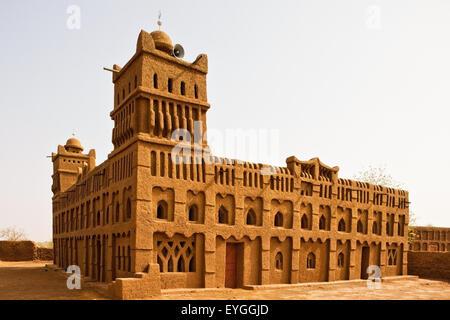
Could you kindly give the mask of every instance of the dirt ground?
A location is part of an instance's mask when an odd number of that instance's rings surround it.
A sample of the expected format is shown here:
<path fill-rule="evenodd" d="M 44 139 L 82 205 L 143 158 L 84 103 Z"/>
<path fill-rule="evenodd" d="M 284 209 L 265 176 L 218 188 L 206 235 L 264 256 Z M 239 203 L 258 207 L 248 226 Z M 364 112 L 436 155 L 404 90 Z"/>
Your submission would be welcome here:
<path fill-rule="evenodd" d="M 264 299 L 319 300 L 324 299 L 337 300 L 362 299 L 366 300 L 387 299 L 411 299 L 415 300 L 426 299 L 441 299 L 450 300 L 450 283 L 442 281 L 420 279 L 418 280 L 401 280 L 381 284 L 381 289 L 370 289 L 365 286 L 357 285 L 344 285 L 337 287 L 318 286 L 313 288 L 305 287 L 263 290 L 224 289 L 188 290 L 166 290 L 155 299 L 167 300 L 182 299 L 202 300 L 207 299 Z M 50 262 L 36 261 L 14 262 L 0 262 L 0 299 L 12 300 L 27 299 L 34 299 L 45 300 L 49 299 L 80 300 L 97 300 L 110 299 L 107 293 L 107 285 L 94 282 L 82 281 L 82 290 L 68 290 L 66 284 L 66 276 L 63 272 L 45 268 L 45 264 Z"/>
<path fill-rule="evenodd" d="M 236 289 L 232 290 L 228 289 L 222 289 L 217 291 L 209 292 L 177 293 L 175 289 L 169 294 L 164 294 L 156 299 L 168 300 L 187 299 L 197 300 L 218 299 L 241 300 L 239 299 L 250 300 L 450 300 L 450 284 L 446 282 L 423 279 L 417 280 L 401 280 L 388 283 L 382 283 L 380 289 L 370 289 L 365 286 L 344 285 L 337 287 L 317 286 L 319 287 L 260 290 L 255 291 Z"/>
<path fill-rule="evenodd" d="M 82 289 L 78 290 L 69 290 L 66 285 L 67 277 L 63 272 L 45 268 L 46 263 L 51 264 L 53 261 L 36 261 L 8 262 L 0 261 L 0 299 L 7 300 L 30 300 L 86 300 L 109 299 L 106 293 L 106 286 L 102 284 L 82 282 Z"/>

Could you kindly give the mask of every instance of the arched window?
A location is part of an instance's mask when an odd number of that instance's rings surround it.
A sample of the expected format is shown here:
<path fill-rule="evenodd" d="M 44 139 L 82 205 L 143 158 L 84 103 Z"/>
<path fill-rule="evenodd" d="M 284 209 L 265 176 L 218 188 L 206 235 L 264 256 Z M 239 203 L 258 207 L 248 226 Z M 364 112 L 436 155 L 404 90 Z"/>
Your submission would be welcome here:
<path fill-rule="evenodd" d="M 135 76 L 134 79 L 134 88 L 137 88 L 137 84 L 138 80 L 137 82 L 137 76 Z"/>
<path fill-rule="evenodd" d="M 315 269 L 316 265 L 316 258 L 314 254 L 314 252 L 313 254 L 312 252 L 308 254 L 307 259 L 307 269 Z"/>
<path fill-rule="evenodd" d="M 156 73 L 153 75 L 153 86 L 156 90 L 158 87 L 158 77 Z"/>
<path fill-rule="evenodd" d="M 194 222 L 198 221 L 199 217 L 198 216 L 198 209 L 197 205 L 194 204 L 189 207 L 188 216 L 189 221 L 193 221 Z"/>
<path fill-rule="evenodd" d="M 183 95 L 184 97 L 185 93 L 185 82 L 183 81 L 181 81 L 180 86 L 180 91 L 181 95 Z"/>
<path fill-rule="evenodd" d="M 106 224 L 109 224 L 109 205 L 106 212 Z"/>
<path fill-rule="evenodd" d="M 123 246 L 122 249 L 122 260 L 123 258 L 122 267 L 123 271 L 127 270 L 126 269 L 126 259 L 125 250 L 125 246 Z"/>
<path fill-rule="evenodd" d="M 399 236 L 403 236 L 403 223 L 399 222 L 398 223 L 398 234 Z M 439 240 L 439 232 L 438 235 L 438 239 L 436 240 Z"/>
<path fill-rule="evenodd" d="M 116 213 L 115 222 L 119 222 L 120 211 L 120 207 L 118 202 L 116 205 Z"/>
<path fill-rule="evenodd" d="M 421 251 L 421 249 L 420 242 L 416 242 L 415 244 L 414 242 L 414 248 L 413 246 L 414 250 L 415 251 Z"/>
<path fill-rule="evenodd" d="M 131 272 L 131 250 L 129 245 L 127 248 L 127 271 L 130 272 Z"/>
<path fill-rule="evenodd" d="M 196 272 L 195 256 L 191 258 L 189 262 L 189 272 Z"/>
<path fill-rule="evenodd" d="M 309 229 L 309 225 L 308 218 L 306 214 L 303 214 L 303 215 L 301 219 L 301 228 L 304 229 Z"/>
<path fill-rule="evenodd" d="M 344 259 L 344 255 L 341 251 L 338 256 L 337 264 L 340 268 L 344 267 L 345 260 Z"/>
<path fill-rule="evenodd" d="M 91 221 L 91 217 L 90 210 L 89 206 L 87 206 L 86 219 L 86 228 L 89 228 Z M 65 227 L 62 228 L 65 229 Z M 64 221 L 63 223 L 65 223 Z M 64 216 L 63 217 L 64 219 Z"/>
<path fill-rule="evenodd" d="M 168 268 L 167 272 L 174 272 L 173 267 L 173 261 L 171 256 L 168 261 Z"/>
<path fill-rule="evenodd" d="M 363 233 L 363 225 L 361 221 L 362 220 L 358 220 L 357 225 L 357 232 L 359 233 Z"/>
<path fill-rule="evenodd" d="M 131 219 L 131 202 L 129 198 L 127 199 L 126 208 L 126 217 L 127 219 Z"/>
<path fill-rule="evenodd" d="M 194 86 L 194 95 L 197 100 L 198 98 L 198 87 L 196 83 Z"/>
<path fill-rule="evenodd" d="M 341 218 L 338 225 L 338 231 L 346 232 L 344 231 L 346 231 L 346 227 L 345 222 L 343 218 Z"/>
<path fill-rule="evenodd" d="M 388 221 L 386 224 L 386 235 L 390 235 L 390 224 Z"/>
<path fill-rule="evenodd" d="M 97 215 L 96 224 L 97 226 L 100 225 L 100 213 L 98 210 Z"/>
<path fill-rule="evenodd" d="M 256 215 L 253 209 L 249 209 L 247 213 L 246 222 L 247 225 L 256 225 Z"/>
<path fill-rule="evenodd" d="M 163 271 L 163 263 L 160 257 L 159 258 L 159 254 L 157 258 L 157 262 L 159 265 L 161 274 Z"/>
<path fill-rule="evenodd" d="M 325 230 L 326 228 L 326 217 L 325 219 L 324 215 L 322 215 L 319 220 L 319 229 L 321 230 Z"/>
<path fill-rule="evenodd" d="M 277 212 L 276 216 L 275 214 L 274 225 L 276 227 L 282 227 L 283 225 L 283 214 L 281 212 Z"/>
<path fill-rule="evenodd" d="M 218 223 L 221 224 L 227 224 L 228 222 L 228 212 L 222 205 L 219 209 L 218 216 Z"/>
<path fill-rule="evenodd" d="M 183 256 L 180 256 L 179 260 L 178 261 L 177 268 L 177 272 L 185 272 L 185 262 Z"/>
<path fill-rule="evenodd" d="M 168 219 L 168 206 L 166 201 L 162 200 L 158 202 L 157 209 L 157 218 L 160 219 Z"/>
<path fill-rule="evenodd" d="M 168 80 L 168 92 L 172 93 L 173 89 L 173 81 L 170 77 Z"/>
<path fill-rule="evenodd" d="M 373 234 L 377 234 L 379 233 L 378 230 L 378 223 L 375 221 L 374 220 L 372 227 L 372 232 Z"/>
<path fill-rule="evenodd" d="M 118 270 L 121 270 L 121 248 L 122 247 L 118 246 L 118 255 L 117 257 L 118 261 L 117 259 L 118 263 Z"/>
<path fill-rule="evenodd" d="M 388 265 L 397 265 L 397 250 L 395 249 L 388 249 Z"/>
<path fill-rule="evenodd" d="M 283 256 L 281 252 L 278 252 L 275 257 L 275 269 L 278 270 L 283 270 Z"/>

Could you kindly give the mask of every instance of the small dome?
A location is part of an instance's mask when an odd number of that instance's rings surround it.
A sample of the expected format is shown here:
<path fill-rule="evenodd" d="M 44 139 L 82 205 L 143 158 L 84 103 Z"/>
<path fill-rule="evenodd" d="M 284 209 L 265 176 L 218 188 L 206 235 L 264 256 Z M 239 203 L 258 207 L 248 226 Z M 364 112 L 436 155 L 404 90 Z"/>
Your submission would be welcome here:
<path fill-rule="evenodd" d="M 71 137 L 73 138 L 68 139 L 65 146 L 66 150 L 69 151 L 73 150 L 81 152 L 84 148 L 82 147 L 81 143 L 78 139 Z"/>
<path fill-rule="evenodd" d="M 172 42 L 170 38 L 165 32 L 159 30 L 151 32 L 151 35 L 155 43 L 156 50 L 157 49 L 163 51 L 169 54 L 173 53 L 173 46 Z"/>

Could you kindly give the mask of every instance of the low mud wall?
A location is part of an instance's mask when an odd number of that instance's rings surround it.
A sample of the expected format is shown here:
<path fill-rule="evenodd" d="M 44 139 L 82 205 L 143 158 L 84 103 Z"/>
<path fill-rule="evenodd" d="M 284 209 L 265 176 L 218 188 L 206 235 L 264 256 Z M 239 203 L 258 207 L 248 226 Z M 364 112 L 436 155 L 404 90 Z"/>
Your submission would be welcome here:
<path fill-rule="evenodd" d="M 47 248 L 43 248 L 39 247 L 32 241 L 0 241 L 0 260 L 5 261 L 20 261 L 43 260 L 53 260 L 53 249 Z"/>
<path fill-rule="evenodd" d="M 450 252 L 414 252 L 410 251 L 408 254 L 408 275 L 417 275 L 421 278 L 439 279 L 446 280 L 450 280 Z"/>
<path fill-rule="evenodd" d="M 51 248 L 45 248 L 37 247 L 37 254 L 36 259 L 39 260 L 45 260 L 45 261 L 49 260 L 53 260 L 53 249 Z"/>

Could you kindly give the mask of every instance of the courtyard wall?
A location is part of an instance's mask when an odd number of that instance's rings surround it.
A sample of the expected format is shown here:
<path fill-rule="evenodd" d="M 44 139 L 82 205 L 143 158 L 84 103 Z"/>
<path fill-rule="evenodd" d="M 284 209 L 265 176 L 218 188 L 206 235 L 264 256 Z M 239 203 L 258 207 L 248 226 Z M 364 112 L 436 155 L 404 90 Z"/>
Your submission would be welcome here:
<path fill-rule="evenodd" d="M 53 260 L 53 249 L 49 248 L 45 248 L 39 247 L 32 241 L 25 240 L 27 241 L 0 241 L 0 260 L 5 261 L 20 261 L 43 260 Z"/>
<path fill-rule="evenodd" d="M 410 251 L 408 254 L 408 275 L 417 275 L 422 278 L 440 279 L 445 280 L 450 280 L 450 252 L 419 252 Z"/>

